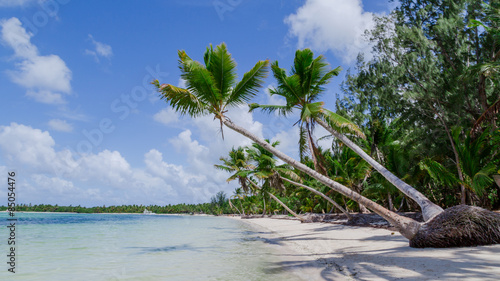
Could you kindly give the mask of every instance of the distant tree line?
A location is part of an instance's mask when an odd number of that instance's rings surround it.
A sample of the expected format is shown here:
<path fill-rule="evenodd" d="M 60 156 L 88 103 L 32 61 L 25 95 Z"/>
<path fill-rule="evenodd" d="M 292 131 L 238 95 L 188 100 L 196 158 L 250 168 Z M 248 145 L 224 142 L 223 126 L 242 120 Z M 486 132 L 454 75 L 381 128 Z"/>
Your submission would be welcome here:
<path fill-rule="evenodd" d="M 210 203 L 190 204 L 181 204 L 160 206 L 158 205 L 135 205 L 104 206 L 85 207 L 83 206 L 64 206 L 45 204 L 31 205 L 33 204 L 20 204 L 16 206 L 15 211 L 22 212 L 63 212 L 86 213 L 143 213 L 145 209 L 157 214 L 210 214 L 215 215 L 228 214 L 232 213 L 228 201 L 224 192 L 219 192 L 218 194 L 212 197 Z M 8 207 L 4 206 L 0 206 L 0 211 L 6 211 Z"/>

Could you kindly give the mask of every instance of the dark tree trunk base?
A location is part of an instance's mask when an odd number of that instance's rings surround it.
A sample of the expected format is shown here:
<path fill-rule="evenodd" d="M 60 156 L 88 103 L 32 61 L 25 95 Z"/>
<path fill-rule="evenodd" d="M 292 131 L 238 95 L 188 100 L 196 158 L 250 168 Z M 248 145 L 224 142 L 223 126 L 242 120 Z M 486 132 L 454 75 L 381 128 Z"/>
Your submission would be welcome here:
<path fill-rule="evenodd" d="M 463 205 L 459 205 L 447 209 L 423 225 L 419 231 L 410 241 L 410 247 L 419 248 L 432 247 L 437 248 L 474 246 L 496 244 L 500 243 L 500 214 L 478 207 Z"/>

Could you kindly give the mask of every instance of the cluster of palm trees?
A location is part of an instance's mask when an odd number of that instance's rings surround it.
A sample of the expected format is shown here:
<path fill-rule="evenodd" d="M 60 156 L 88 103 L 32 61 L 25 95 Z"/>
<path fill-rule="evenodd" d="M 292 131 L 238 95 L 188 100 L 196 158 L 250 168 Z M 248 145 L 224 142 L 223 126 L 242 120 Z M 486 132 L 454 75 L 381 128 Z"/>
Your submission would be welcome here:
<path fill-rule="evenodd" d="M 302 183 L 303 179 L 296 173 L 291 168 L 288 164 L 277 165 L 275 156 L 257 143 L 253 143 L 251 147 L 243 147 L 234 148 L 229 152 L 229 156 L 220 158 L 224 165 L 214 165 L 218 169 L 232 173 L 227 181 L 238 180 L 240 187 L 230 199 L 236 199 L 240 204 L 241 210 L 236 206 L 231 203 L 231 206 L 240 214 L 245 215 L 245 209 L 242 205 L 248 195 L 252 195 L 259 194 L 263 201 L 263 214 L 266 214 L 266 197 L 269 197 L 290 213 L 290 214 L 305 222 L 305 219 L 292 210 L 283 200 L 278 198 L 275 194 L 286 195 L 286 184 L 304 189 L 327 200 L 332 206 L 350 217 L 349 213 L 334 200 L 318 190 Z M 272 142 L 271 146 L 276 147 L 280 142 Z M 269 143 L 269 139 L 264 141 Z M 267 210 L 271 212 L 274 210 Z"/>
<path fill-rule="evenodd" d="M 268 188 L 281 189 L 284 181 L 300 184 L 299 178 L 292 175 L 289 168 L 294 168 L 295 174 L 300 173 L 314 179 L 318 184 L 337 192 L 382 216 L 398 229 L 400 233 L 411 241 L 426 229 L 426 225 L 398 214 L 361 195 L 353 186 L 349 187 L 333 179 L 328 175 L 321 152 L 313 137 L 313 129 L 318 125 L 326 129 L 329 133 L 363 159 L 399 190 L 412 199 L 420 206 L 425 221 L 428 222 L 443 213 L 443 209 L 432 202 L 418 191 L 394 175 L 376 161 L 350 139 L 364 136 L 362 132 L 351 122 L 324 107 L 324 102 L 319 100 L 326 84 L 339 73 L 340 67 L 331 71 L 323 56 L 315 57 L 309 49 L 297 50 L 293 66 L 289 74 L 274 61 L 270 67 L 278 86 L 271 90 L 271 94 L 286 98 L 286 105 L 268 105 L 250 104 L 250 110 L 260 109 L 269 113 L 276 112 L 284 116 L 296 111 L 300 111 L 299 125 L 301 141 L 300 150 L 302 158 L 308 150 L 313 163 L 312 167 L 287 155 L 276 148 L 276 143 L 270 143 L 232 122 L 227 113 L 228 108 L 247 103 L 259 92 L 269 71 L 269 60 L 260 61 L 249 71 L 245 73 L 240 81 L 236 81 L 236 64 L 227 50 L 227 46 L 223 43 L 213 48 L 210 44 L 204 55 L 204 64 L 192 59 L 183 51 L 179 51 L 179 67 L 181 71 L 181 78 L 186 81 L 186 88 L 181 88 L 168 84 L 161 84 L 157 81 L 153 82 L 163 98 L 178 112 L 194 117 L 210 115 L 219 120 L 221 128 L 226 127 L 245 136 L 255 142 L 251 148 L 238 148 L 231 151 L 230 157 L 221 159 L 224 164 L 217 167 L 234 173 L 230 180 L 237 179 L 244 189 L 254 188 L 268 195 L 274 200 L 281 202 Z M 287 167 L 275 166 L 273 155 L 285 162 Z M 252 177 L 258 179 L 262 184 L 255 182 Z M 311 191 L 319 191 L 309 186 Z M 281 168 L 287 168 L 286 174 Z"/>

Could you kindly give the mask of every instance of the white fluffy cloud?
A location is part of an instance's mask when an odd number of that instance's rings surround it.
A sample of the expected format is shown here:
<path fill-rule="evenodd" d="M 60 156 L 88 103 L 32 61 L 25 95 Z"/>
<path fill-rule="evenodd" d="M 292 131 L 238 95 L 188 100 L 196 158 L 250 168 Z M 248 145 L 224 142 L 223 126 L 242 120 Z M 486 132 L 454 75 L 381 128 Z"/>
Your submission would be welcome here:
<path fill-rule="evenodd" d="M 57 119 L 53 119 L 49 121 L 48 124 L 50 128 L 56 131 L 67 132 L 72 132 L 73 130 L 73 126 L 65 121 L 66 120 Z"/>
<path fill-rule="evenodd" d="M 61 204 L 101 205 L 106 204 L 145 204 L 192 203 L 207 202 L 214 194 L 223 189 L 229 193 L 235 187 L 224 183 L 228 175 L 220 171 L 216 171 L 213 166 L 221 155 L 216 150 L 212 151 L 192 138 L 189 130 L 183 131 L 169 143 L 186 157 L 187 166 L 169 163 L 175 159 L 153 148 L 144 155 L 144 167 L 132 167 L 126 159 L 117 151 L 104 150 L 98 153 L 79 155 L 67 149 L 59 149 L 49 132 L 12 122 L 9 126 L 0 126 L 0 152 L 5 165 L 10 168 L 17 169 L 20 175 L 23 175 L 23 188 L 21 194 L 22 202 Z M 0 194 L 1 201 L 5 194 Z"/>
<path fill-rule="evenodd" d="M 99 58 L 102 57 L 109 59 L 110 59 L 113 54 L 112 48 L 110 45 L 100 42 L 96 41 L 93 36 L 90 33 L 88 36 L 93 46 L 93 50 L 86 49 L 84 54 L 91 55 L 97 61 L 95 62 L 100 62 Z"/>
<path fill-rule="evenodd" d="M 297 125 L 292 127 L 287 130 L 283 130 L 277 133 L 270 141 L 273 142 L 278 141 L 281 143 L 280 144 L 277 148 L 285 153 L 289 155 L 298 155 L 299 128 Z"/>
<path fill-rule="evenodd" d="M 17 61 L 15 70 L 11 70 L 7 72 L 13 82 L 27 89 L 27 95 L 39 102 L 50 104 L 59 104 L 64 103 L 63 94 L 71 94 L 71 85 L 72 73 L 63 60 L 57 55 L 40 56 L 37 47 L 30 42 L 32 35 L 23 28 L 19 19 L 14 17 L 7 20 L 0 21 L 2 42 L 14 50 L 14 57 Z"/>
<path fill-rule="evenodd" d="M 168 146 L 167 150 L 151 149 L 144 154 L 144 165 L 131 165 L 119 151 L 104 150 L 97 153 L 78 154 L 68 149 L 61 148 L 49 132 L 21 124 L 13 123 L 6 126 L 0 126 L 0 149 L 2 164 L 10 168 L 17 168 L 25 181 L 25 187 L 21 196 L 26 203 L 77 204 L 87 205 L 136 204 L 198 203 L 207 201 L 220 190 L 230 195 L 238 183 L 225 183 L 230 174 L 214 169 L 214 164 L 218 164 L 220 156 L 226 156 L 232 147 L 250 145 L 252 141 L 228 128 L 224 128 L 224 141 L 221 135 L 219 122 L 208 116 L 201 118 L 185 120 L 184 125 L 188 127 L 166 142 Z M 263 137 L 263 126 L 260 122 L 254 121 L 246 106 L 229 110 L 227 114 L 232 121 L 250 131 L 259 137 Z M 295 150 L 295 132 L 281 132 L 291 128 L 277 127 L 269 131 L 272 136 L 277 135 L 282 141 L 284 150 Z M 55 127 L 66 123 L 60 120 L 53 122 Z M 0 200 L 5 195 L 0 193 Z"/>
<path fill-rule="evenodd" d="M 21 6 L 25 6 L 36 3 L 40 3 L 44 1 L 41 0 L 0 0 L 0 7 L 10 7 Z"/>
<path fill-rule="evenodd" d="M 47 131 L 43 131 L 21 124 L 12 123 L 8 126 L 0 126 L 0 152 L 7 167 L 18 170 L 20 175 L 23 175 L 23 184 L 27 188 L 21 190 L 23 202 L 39 202 L 50 197 L 74 204 L 81 202 L 88 205 L 137 203 L 146 202 L 157 204 L 166 204 L 169 195 L 173 201 L 178 201 L 173 190 L 163 179 L 153 175 L 148 169 L 134 169 L 118 151 L 105 150 L 95 154 L 82 155 L 77 160 L 75 154 L 66 149 L 56 150 L 57 144 Z M 0 193 L 0 197 L 5 195 Z"/>
<path fill-rule="evenodd" d="M 20 167 L 27 166 L 37 170 L 41 170 L 47 173 L 47 164 L 52 163 L 58 158 L 57 154 L 53 149 L 55 142 L 48 132 L 42 132 L 41 130 L 32 128 L 21 124 L 13 123 L 9 126 L 0 126 L 0 148 L 6 161 L 14 166 Z"/>
<path fill-rule="evenodd" d="M 289 34 L 298 38 L 298 48 L 310 47 L 322 52 L 329 50 L 342 59 L 344 63 L 349 63 L 353 62 L 360 51 L 368 55 L 371 47 L 363 38 L 364 31 L 370 29 L 374 26 L 373 13 L 363 11 L 361 0 L 353 0 L 349 1 L 339 0 L 308 0 L 305 4 L 298 9 L 296 13 L 289 16 L 285 19 L 285 23 L 289 25 Z"/>
<path fill-rule="evenodd" d="M 177 123 L 179 120 L 179 116 L 177 112 L 170 107 L 163 109 L 157 113 L 153 116 L 153 119 L 158 122 L 167 125 L 171 125 Z"/>

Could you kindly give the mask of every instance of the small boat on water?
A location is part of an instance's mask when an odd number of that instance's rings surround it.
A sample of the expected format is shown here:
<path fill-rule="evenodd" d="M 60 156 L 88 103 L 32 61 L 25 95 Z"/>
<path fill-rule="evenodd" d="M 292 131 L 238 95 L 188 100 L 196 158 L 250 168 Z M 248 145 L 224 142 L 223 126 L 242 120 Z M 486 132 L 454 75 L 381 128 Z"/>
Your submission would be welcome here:
<path fill-rule="evenodd" d="M 146 209 L 145 209 L 143 213 L 143 214 L 148 215 L 152 215 L 156 213 L 153 213 L 153 212 Z"/>

